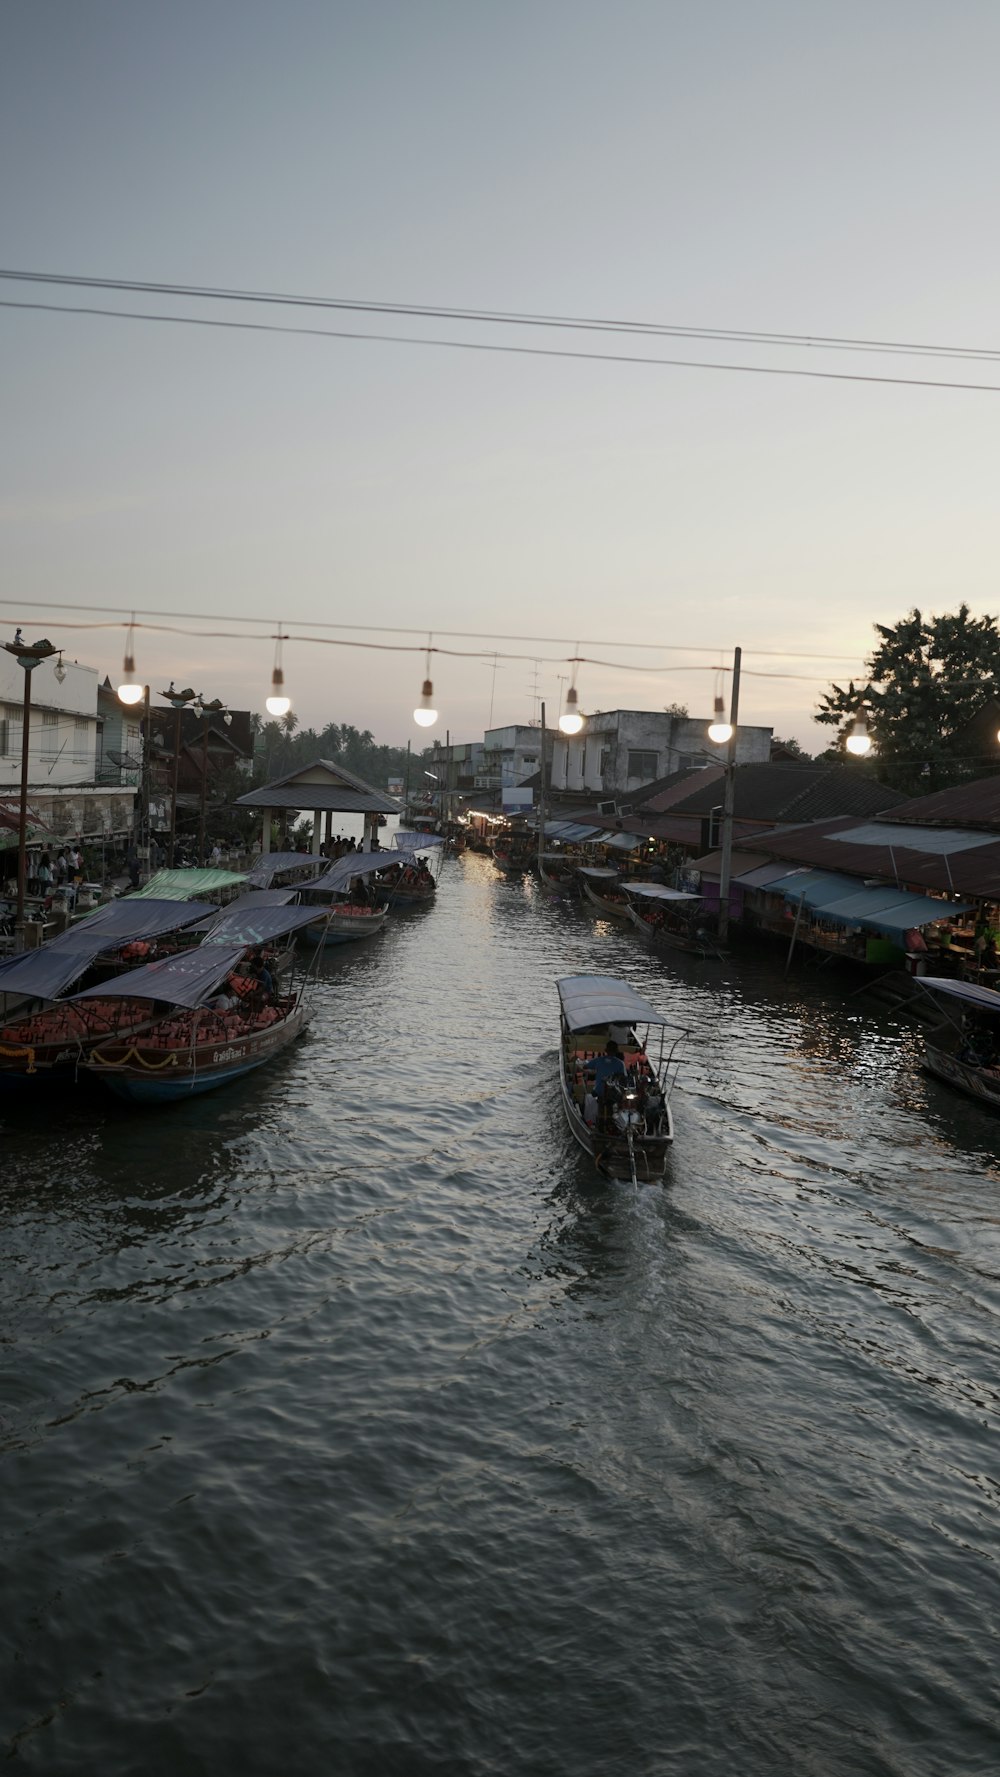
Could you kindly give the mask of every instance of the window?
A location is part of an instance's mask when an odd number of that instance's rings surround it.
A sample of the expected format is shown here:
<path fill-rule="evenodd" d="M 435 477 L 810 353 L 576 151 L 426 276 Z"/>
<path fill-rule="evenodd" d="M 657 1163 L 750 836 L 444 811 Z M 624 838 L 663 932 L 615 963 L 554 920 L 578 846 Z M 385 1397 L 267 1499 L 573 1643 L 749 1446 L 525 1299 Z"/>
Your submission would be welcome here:
<path fill-rule="evenodd" d="M 10 749 L 9 722 L 5 716 L 0 719 L 0 757 L 6 756 Z"/>
<path fill-rule="evenodd" d="M 649 782 L 656 778 L 658 770 L 658 754 L 654 751 L 630 750 L 628 754 L 628 779 L 637 779 L 641 782 Z"/>
<path fill-rule="evenodd" d="M 603 781 L 609 773 L 611 764 L 612 754 L 612 748 L 609 746 L 603 746 L 600 753 L 599 774 Z"/>
<path fill-rule="evenodd" d="M 86 759 L 88 755 L 89 723 L 86 718 L 76 717 L 74 723 L 74 757 L 78 759 Z"/>
<path fill-rule="evenodd" d="M 42 719 L 41 751 L 43 755 L 50 755 L 58 752 L 58 740 L 59 722 L 58 713 L 53 710 L 42 710 Z"/>

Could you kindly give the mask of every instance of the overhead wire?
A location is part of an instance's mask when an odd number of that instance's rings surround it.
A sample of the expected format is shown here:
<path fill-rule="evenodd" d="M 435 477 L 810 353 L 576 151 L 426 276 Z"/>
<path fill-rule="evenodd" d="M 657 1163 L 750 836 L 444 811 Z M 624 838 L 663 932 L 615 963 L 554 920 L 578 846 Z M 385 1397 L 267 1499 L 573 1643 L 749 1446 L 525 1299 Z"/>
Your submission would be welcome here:
<path fill-rule="evenodd" d="M 94 306 L 49 304 L 40 302 L 0 300 L 1 309 L 128 320 L 172 325 L 300 337 L 324 338 L 488 354 L 665 368 L 704 370 L 737 374 L 956 391 L 1000 393 L 1000 385 L 927 378 L 897 377 L 865 373 L 660 357 L 635 354 L 569 350 L 559 348 L 504 344 L 495 342 L 432 338 L 350 330 L 283 326 L 279 324 L 106 308 Z"/>

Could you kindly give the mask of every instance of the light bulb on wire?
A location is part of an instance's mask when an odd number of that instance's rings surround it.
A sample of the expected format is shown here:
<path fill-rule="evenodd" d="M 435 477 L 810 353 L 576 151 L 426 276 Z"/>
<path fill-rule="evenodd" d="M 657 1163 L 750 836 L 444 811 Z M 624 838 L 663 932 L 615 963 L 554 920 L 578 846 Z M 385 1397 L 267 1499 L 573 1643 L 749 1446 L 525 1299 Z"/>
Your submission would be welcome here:
<path fill-rule="evenodd" d="M 714 699 L 714 708 L 713 719 L 708 728 L 708 737 L 714 744 L 724 744 L 732 738 L 733 731 L 732 724 L 726 720 L 722 695 L 717 694 Z"/>
<path fill-rule="evenodd" d="M 564 735 L 574 736 L 580 733 L 584 724 L 584 718 L 578 707 L 578 695 L 575 685 L 571 684 L 567 690 L 564 709 L 559 719 L 558 728 Z"/>
<path fill-rule="evenodd" d="M 124 678 L 117 691 L 118 698 L 123 704 L 130 706 L 138 703 L 144 697 L 144 686 L 136 680 L 134 653 L 134 616 L 128 627 L 123 666 Z"/>
<path fill-rule="evenodd" d="M 265 700 L 265 706 L 268 713 L 276 719 L 285 716 L 291 708 L 291 700 L 284 691 L 284 679 L 282 665 L 282 636 L 280 629 L 276 638 L 276 646 L 270 693 Z"/>
<path fill-rule="evenodd" d="M 868 732 L 866 720 L 863 713 L 859 712 L 847 734 L 845 744 L 848 751 L 853 755 L 859 757 L 863 756 L 871 750 L 872 740 Z"/>
<path fill-rule="evenodd" d="M 418 726 L 429 728 L 438 720 L 438 711 L 434 704 L 433 684 L 430 675 L 430 657 L 432 650 L 428 645 L 426 657 L 425 679 L 422 684 L 420 699 L 413 712 L 413 719 Z"/>

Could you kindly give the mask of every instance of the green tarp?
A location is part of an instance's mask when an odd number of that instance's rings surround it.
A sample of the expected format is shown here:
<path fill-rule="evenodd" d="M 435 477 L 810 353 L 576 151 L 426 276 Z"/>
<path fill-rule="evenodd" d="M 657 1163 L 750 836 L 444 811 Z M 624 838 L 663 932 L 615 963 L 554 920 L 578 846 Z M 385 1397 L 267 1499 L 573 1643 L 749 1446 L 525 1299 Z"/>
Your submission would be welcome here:
<path fill-rule="evenodd" d="M 246 879 L 245 873 L 209 868 L 161 869 L 131 898 L 150 898 L 181 901 L 204 897 L 221 889 L 237 889 Z"/>

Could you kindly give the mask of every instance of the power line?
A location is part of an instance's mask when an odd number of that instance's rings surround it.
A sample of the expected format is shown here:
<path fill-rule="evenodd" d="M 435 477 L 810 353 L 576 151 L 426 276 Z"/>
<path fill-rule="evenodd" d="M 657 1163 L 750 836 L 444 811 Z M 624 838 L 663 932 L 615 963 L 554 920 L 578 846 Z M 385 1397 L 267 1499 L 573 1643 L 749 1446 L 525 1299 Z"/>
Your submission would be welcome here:
<path fill-rule="evenodd" d="M 48 607 L 54 611 L 112 612 L 125 622 L 76 624 L 58 620 L 67 628 L 125 628 L 134 619 L 171 617 L 194 622 L 233 622 L 228 613 L 178 611 L 48 600 Z M 342 630 L 369 634 L 412 635 L 427 636 L 430 625 L 417 626 L 333 623 L 311 617 L 302 619 L 282 618 L 282 627 Z M 615 639 L 581 637 L 579 645 L 645 652 L 653 651 L 707 654 L 720 652 L 717 644 L 692 645 L 652 641 L 632 642 Z M 566 637 L 464 629 L 452 630 L 433 625 L 430 633 L 452 639 L 472 639 L 563 646 Z M 826 666 L 837 661 L 858 661 L 860 656 L 841 656 L 780 649 L 743 647 L 743 656 L 821 661 Z M 273 618 L 241 617 L 236 622 L 264 627 L 269 638 L 274 639 Z M 0 598 L 0 608 L 23 610 L 24 600 Z M 182 634 L 202 634 L 209 636 L 214 632 L 177 630 Z M 33 624 L 45 623 L 49 619 L 33 616 Z M 137 622 L 136 627 L 155 628 L 153 624 Z M 425 652 L 427 645 L 423 640 L 418 651 Z M 252 639 L 239 633 L 235 639 Z"/>
<path fill-rule="evenodd" d="M 385 343 L 434 349 L 669 368 L 685 368 L 751 375 L 965 391 L 1000 393 L 1000 385 L 834 371 L 657 357 L 622 353 L 592 352 L 452 339 L 428 339 L 390 334 L 333 329 L 290 327 L 277 324 L 137 311 L 127 311 L 80 305 L 64 305 L 3 300 L 0 305 L 3 309 L 79 315 L 248 332 Z"/>
<path fill-rule="evenodd" d="M 249 303 L 463 321 L 500 325 L 623 333 L 643 336 L 716 340 L 780 346 L 994 361 L 1000 358 L 1000 349 L 773 331 L 565 315 L 472 308 L 462 305 L 433 305 L 408 302 L 313 296 L 238 288 L 7 269 L 0 269 L 0 280 L 181 297 L 191 299 Z"/>

